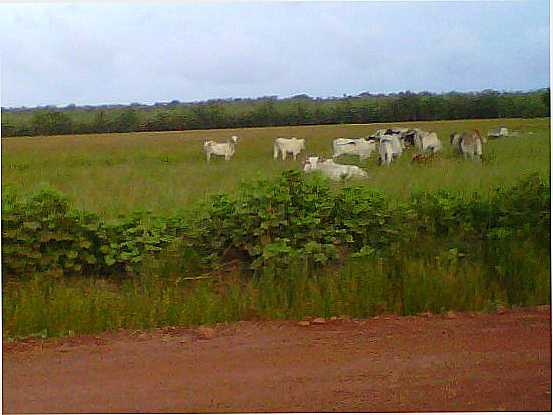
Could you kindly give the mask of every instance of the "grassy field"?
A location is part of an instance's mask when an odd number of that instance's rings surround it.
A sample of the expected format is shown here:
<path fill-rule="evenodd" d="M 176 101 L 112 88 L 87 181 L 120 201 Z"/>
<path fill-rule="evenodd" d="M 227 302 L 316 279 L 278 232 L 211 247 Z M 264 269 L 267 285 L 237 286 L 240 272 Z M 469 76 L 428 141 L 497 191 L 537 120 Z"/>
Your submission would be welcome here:
<path fill-rule="evenodd" d="M 180 278 L 196 274 L 194 252 L 174 244 L 160 254 L 147 256 L 131 279 L 121 275 L 69 275 L 62 279 L 43 271 L 2 278 L 4 338 L 85 334 L 120 328 L 145 328 L 172 325 L 193 325 L 256 318 L 300 318 L 306 315 L 333 316 L 341 313 L 361 318 L 385 312 L 412 314 L 424 311 L 471 310 L 492 311 L 500 307 L 545 304 L 550 302 L 550 254 L 537 230 L 528 239 L 492 237 L 482 239 L 462 226 L 451 233 L 429 229 L 410 246 L 395 254 L 380 252 L 378 256 L 356 257 L 307 271 L 307 258 L 277 271 L 266 265 L 252 278 L 251 270 L 237 269 L 199 281 Z M 279 136 L 306 138 L 308 154 L 330 155 L 332 138 L 368 135 L 384 125 L 343 125 L 153 133 L 116 134 L 2 139 L 2 183 L 25 195 L 47 185 L 68 195 L 72 206 L 94 212 L 108 219 L 140 209 L 152 210 L 154 214 L 167 215 L 192 208 L 209 194 L 236 191 L 241 181 L 259 177 L 273 178 L 285 169 L 301 167 L 301 160 L 274 161 L 271 140 Z M 430 165 L 411 164 L 412 149 L 391 167 L 379 167 L 373 158 L 362 164 L 370 178 L 356 182 L 384 192 L 392 202 L 408 198 L 414 191 L 446 189 L 456 193 L 486 195 L 499 185 L 511 186 L 532 172 L 550 176 L 550 119 L 515 119 L 408 123 L 402 125 L 436 131 L 445 147 L 441 156 Z M 448 138 L 451 132 L 478 128 L 483 132 L 504 124 L 519 135 L 491 141 L 484 148 L 484 163 L 466 161 L 453 154 Z M 217 158 L 208 165 L 201 148 L 204 138 L 224 140 L 234 134 L 241 136 L 235 157 L 229 163 Z M 500 235 L 528 224 L 538 192 L 531 189 L 515 209 L 514 224 L 508 221 L 496 229 Z M 38 243 L 47 258 L 53 245 Z M 12 248 L 25 244 L 27 239 L 12 239 Z M 342 161 L 360 163 L 354 157 Z"/>
<path fill-rule="evenodd" d="M 285 127 L 152 133 L 141 133 L 17 138 L 2 139 L 2 184 L 11 186 L 25 193 L 46 185 L 67 194 L 76 207 L 96 212 L 107 218 L 139 209 L 147 209 L 160 214 L 175 213 L 211 193 L 222 191 L 232 192 L 241 181 L 259 176 L 271 177 L 288 168 L 300 167 L 301 161 L 273 161 L 271 140 L 280 136 L 306 138 L 308 154 L 330 155 L 332 138 L 368 135 L 378 128 L 391 125 L 417 127 L 437 132 L 445 148 L 442 157 L 430 166 L 411 165 L 409 155 L 404 155 L 397 164 L 387 168 L 377 166 L 374 158 L 360 165 L 368 170 L 367 186 L 384 191 L 393 198 L 402 198 L 417 190 L 447 189 L 469 193 L 474 191 L 485 192 L 498 185 L 510 184 L 520 177 L 535 171 L 549 176 L 550 164 L 550 118 L 540 119 L 474 120 L 382 124 Z M 504 125 L 521 133 L 517 136 L 488 142 L 484 150 L 486 162 L 482 164 L 461 160 L 452 154 L 448 137 L 451 132 L 478 128 L 484 133 L 490 128 Z M 201 143 L 207 138 L 223 141 L 235 133 L 241 139 L 234 158 L 229 162 L 218 159 L 207 165 Z M 352 159 L 343 162 L 359 162 Z"/>

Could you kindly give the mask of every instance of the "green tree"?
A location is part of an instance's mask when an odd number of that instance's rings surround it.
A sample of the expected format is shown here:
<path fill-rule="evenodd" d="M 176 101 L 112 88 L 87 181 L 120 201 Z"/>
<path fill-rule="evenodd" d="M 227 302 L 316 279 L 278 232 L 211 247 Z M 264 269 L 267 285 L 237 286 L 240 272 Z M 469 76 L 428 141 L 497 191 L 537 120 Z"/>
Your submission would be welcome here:
<path fill-rule="evenodd" d="M 106 117 L 105 111 L 102 110 L 95 113 L 94 120 L 92 124 L 92 128 L 94 132 L 98 133 L 102 133 L 109 132 L 109 126 L 108 121 Z"/>
<path fill-rule="evenodd" d="M 127 109 L 122 112 L 115 120 L 115 126 L 114 130 L 117 132 L 128 132 L 137 131 L 139 126 L 139 118 L 136 110 L 132 109 Z"/>
<path fill-rule="evenodd" d="M 2 137 L 12 136 L 16 135 L 16 129 L 14 125 L 7 123 L 2 122 L 1 125 L 1 133 Z"/>
<path fill-rule="evenodd" d="M 56 111 L 37 111 L 32 115 L 31 122 L 32 130 L 34 135 L 45 135 L 68 134 L 72 133 L 72 121 L 70 117 L 64 113 Z"/>
<path fill-rule="evenodd" d="M 266 101 L 259 105 L 251 112 L 250 117 L 253 126 L 274 126 L 278 124 L 279 115 L 275 108 L 274 102 L 270 101 Z"/>
<path fill-rule="evenodd" d="M 549 89 L 548 87 L 542 96 L 542 100 L 545 106 L 546 110 L 546 112 L 545 116 L 550 116 L 550 87 Z"/>

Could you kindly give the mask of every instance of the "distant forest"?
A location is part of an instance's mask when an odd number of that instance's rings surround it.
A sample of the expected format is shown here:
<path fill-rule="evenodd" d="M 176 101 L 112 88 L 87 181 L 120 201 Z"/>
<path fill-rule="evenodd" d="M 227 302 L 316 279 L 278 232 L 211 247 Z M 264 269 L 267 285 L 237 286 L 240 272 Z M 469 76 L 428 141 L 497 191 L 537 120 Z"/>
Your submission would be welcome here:
<path fill-rule="evenodd" d="M 304 94 L 286 98 L 271 96 L 252 99 L 230 99 L 188 103 L 176 101 L 146 105 L 135 103 L 128 105 L 79 106 L 71 105 L 61 108 L 52 106 L 33 108 L 2 108 L 1 133 L 3 137 L 45 135 L 152 131 L 178 131 L 182 130 L 330 124 L 345 124 L 387 122 L 520 117 L 525 118 L 546 117 L 550 116 L 550 88 L 527 92 L 500 92 L 491 90 L 469 93 L 452 92 L 443 94 L 402 92 L 397 94 L 377 94 L 363 93 L 359 95 L 328 98 L 314 98 Z"/>

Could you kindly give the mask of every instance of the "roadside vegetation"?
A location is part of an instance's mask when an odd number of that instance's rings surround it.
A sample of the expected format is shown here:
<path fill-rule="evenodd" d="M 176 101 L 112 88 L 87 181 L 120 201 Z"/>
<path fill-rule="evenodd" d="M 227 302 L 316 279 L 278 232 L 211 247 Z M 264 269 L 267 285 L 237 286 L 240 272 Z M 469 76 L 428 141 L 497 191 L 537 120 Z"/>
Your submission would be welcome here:
<path fill-rule="evenodd" d="M 190 325 L 254 318 L 298 318 L 308 315 L 329 316 L 339 314 L 363 317 L 385 312 L 404 314 L 453 310 L 492 310 L 497 307 L 544 304 L 550 301 L 549 241 L 550 237 L 550 184 L 534 174 L 509 188 L 499 189 L 486 199 L 474 195 L 469 199 L 444 191 L 415 194 L 408 203 L 390 204 L 382 194 L 355 186 L 331 192 L 322 176 L 305 179 L 300 172 L 288 171 L 275 181 L 258 182 L 244 187 L 237 196 L 217 195 L 201 207 L 203 214 L 192 219 L 152 220 L 148 217 L 126 219 L 108 226 L 94 216 L 71 210 L 63 198 L 51 192 L 41 192 L 25 202 L 7 201 L 2 204 L 12 210 L 3 212 L 3 318 L 5 336 L 81 334 L 119 328 L 145 328 L 163 325 Z"/>
<path fill-rule="evenodd" d="M 494 311 L 498 308 L 550 303 L 550 201 L 548 120 L 507 120 L 506 125 L 520 132 L 519 136 L 493 141 L 486 145 L 483 164 L 455 159 L 448 146 L 446 131 L 468 129 L 468 122 L 432 123 L 447 147 L 442 157 L 427 165 L 410 164 L 408 154 L 389 168 L 366 164 L 370 179 L 335 184 L 316 174 L 306 175 L 297 170 L 301 162 L 272 161 L 269 138 L 283 132 L 270 129 L 240 131 L 242 138 L 236 159 L 206 164 L 198 147 L 200 140 L 177 140 L 162 134 L 155 137 L 142 135 L 3 140 L 2 228 L 3 320 L 5 338 L 76 335 L 116 329 L 205 324 L 239 320 L 343 315 L 364 317 L 386 313 L 408 314 L 454 310 Z M 308 151 L 323 155 L 338 130 L 351 136 L 374 128 L 365 126 L 322 126 L 307 133 Z M 177 170 L 182 174 L 182 186 L 191 193 L 184 199 L 175 178 Z M 156 178 L 143 188 L 136 187 L 138 176 Z M 469 126 L 484 130 L 498 121 L 480 121 Z M 98 180 L 98 171 L 111 176 L 111 185 Z M 164 204 L 150 203 L 165 196 Z M 160 154 L 166 154 L 171 162 L 162 161 Z M 32 184 L 40 176 L 42 184 Z"/>

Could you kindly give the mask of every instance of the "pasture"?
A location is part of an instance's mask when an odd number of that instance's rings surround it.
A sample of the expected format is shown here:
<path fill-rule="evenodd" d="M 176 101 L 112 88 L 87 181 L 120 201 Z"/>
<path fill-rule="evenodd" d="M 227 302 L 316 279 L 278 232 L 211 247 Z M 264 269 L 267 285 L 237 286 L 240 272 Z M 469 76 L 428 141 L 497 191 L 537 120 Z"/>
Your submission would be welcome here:
<path fill-rule="evenodd" d="M 393 126 L 417 127 L 437 132 L 444 146 L 441 157 L 430 165 L 422 166 L 409 162 L 414 150 L 409 151 L 389 168 L 377 166 L 374 154 L 369 160 L 360 162 L 355 158 L 342 157 L 339 162 L 356 164 L 368 170 L 369 178 L 358 182 L 378 190 L 395 199 L 404 199 L 414 191 L 444 189 L 467 194 L 474 192 L 486 193 L 497 185 L 507 185 L 532 172 L 548 176 L 550 165 L 550 118 L 534 119 L 468 120 L 435 122 L 415 122 L 382 124 L 281 127 L 151 133 L 132 133 L 2 139 L 2 186 L 8 185 L 21 193 L 31 192 L 45 186 L 61 191 L 69 197 L 75 207 L 95 212 L 107 219 L 136 210 L 150 210 L 157 214 L 170 214 L 184 210 L 191 204 L 216 192 L 233 192 L 241 181 L 259 177 L 274 177 L 285 169 L 301 168 L 301 163 L 307 154 L 330 156 L 332 138 L 366 136 L 378 128 Z M 519 132 L 517 136 L 488 141 L 484 149 L 484 163 L 480 164 L 462 160 L 454 156 L 449 142 L 449 133 L 477 128 L 485 135 L 489 129 L 502 125 Z M 300 155 L 297 161 L 272 160 L 272 138 L 292 136 L 306 139 L 307 152 Z M 240 139 L 233 159 L 227 162 L 216 157 L 208 166 L 202 146 L 204 139 L 225 141 L 232 135 L 238 135 Z"/>
<path fill-rule="evenodd" d="M 19 205 L 3 204 L 3 319 L 5 336 L 62 336 L 125 328 L 148 328 L 169 325 L 194 325 L 257 318 L 301 318 L 306 315 L 367 317 L 387 312 L 402 314 L 456 310 L 494 310 L 500 307 L 550 303 L 549 226 L 549 184 L 550 156 L 549 119 L 512 119 L 387 124 L 436 131 L 445 147 L 439 157 L 428 164 L 411 163 L 412 148 L 389 167 L 377 165 L 375 156 L 360 162 L 357 157 L 343 156 L 339 162 L 357 164 L 366 170 L 369 178 L 352 180 L 353 188 L 338 182 L 325 184 L 285 170 L 301 167 L 302 160 L 311 153 L 330 157 L 333 138 L 365 136 L 386 125 L 343 125 L 95 135 L 2 139 L 2 185 L 7 194 L 28 195 L 46 186 L 67 194 L 71 207 L 98 214 L 100 224 L 65 210 L 50 193 Z M 478 128 L 483 133 L 502 124 L 519 135 L 487 141 L 481 162 L 465 160 L 454 154 L 448 139 L 450 132 Z M 308 150 L 295 160 L 273 160 L 272 138 L 280 137 L 306 138 Z M 218 158 L 206 163 L 203 140 L 225 141 L 233 135 L 241 137 L 231 161 Z M 221 271 L 233 250 L 245 255 L 239 267 Z M 239 184 L 257 178 L 269 179 L 249 193 Z M 129 215 L 136 210 L 152 210 L 146 218 Z M 412 195 L 422 190 L 431 192 L 418 199 Z M 203 200 L 211 201 L 200 210 L 196 210 Z M 207 198 L 216 193 L 225 193 L 219 198 Z M 165 222 L 172 214 L 177 222 Z"/>

